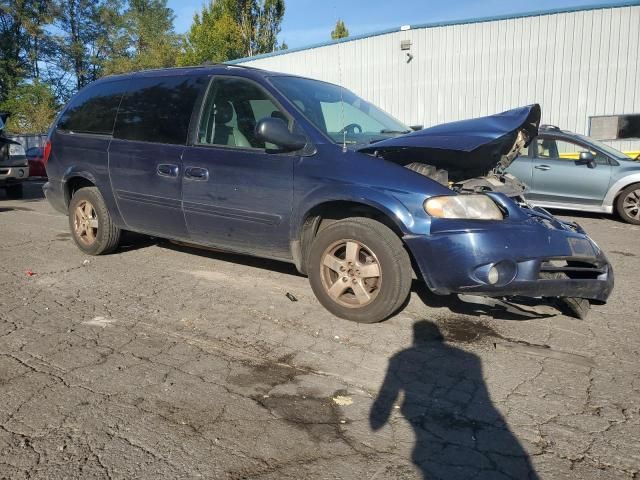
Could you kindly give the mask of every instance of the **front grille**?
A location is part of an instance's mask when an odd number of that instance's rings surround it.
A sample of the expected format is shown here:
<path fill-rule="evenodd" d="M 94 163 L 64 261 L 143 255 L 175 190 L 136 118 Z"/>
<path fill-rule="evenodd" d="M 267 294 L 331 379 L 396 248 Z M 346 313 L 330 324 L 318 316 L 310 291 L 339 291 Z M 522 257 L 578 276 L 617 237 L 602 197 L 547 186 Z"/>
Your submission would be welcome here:
<path fill-rule="evenodd" d="M 552 258 L 541 263 L 539 273 L 539 280 L 557 279 L 557 273 L 563 273 L 571 279 L 597 279 L 602 275 L 607 273 L 607 266 L 594 263 L 582 260 L 575 260 L 568 258 Z"/>

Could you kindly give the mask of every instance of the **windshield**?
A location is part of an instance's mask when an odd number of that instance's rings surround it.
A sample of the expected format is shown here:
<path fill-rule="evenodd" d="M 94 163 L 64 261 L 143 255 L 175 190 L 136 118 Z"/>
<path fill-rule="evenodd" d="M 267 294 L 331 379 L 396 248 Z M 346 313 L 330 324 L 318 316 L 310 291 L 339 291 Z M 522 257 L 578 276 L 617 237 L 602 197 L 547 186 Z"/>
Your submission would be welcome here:
<path fill-rule="evenodd" d="M 617 159 L 625 160 L 629 160 L 631 157 L 620 151 L 615 149 L 604 143 L 589 137 L 577 135 L 580 139 L 589 144 L 591 144 L 605 153 Z"/>
<path fill-rule="evenodd" d="M 350 146 L 366 144 L 407 133 L 411 131 L 408 127 L 373 105 L 360 98 L 353 93 L 339 86 L 319 81 L 296 77 L 282 76 L 271 77 L 271 83 L 296 106 L 307 119 L 336 143 L 340 144 L 345 143 Z"/>

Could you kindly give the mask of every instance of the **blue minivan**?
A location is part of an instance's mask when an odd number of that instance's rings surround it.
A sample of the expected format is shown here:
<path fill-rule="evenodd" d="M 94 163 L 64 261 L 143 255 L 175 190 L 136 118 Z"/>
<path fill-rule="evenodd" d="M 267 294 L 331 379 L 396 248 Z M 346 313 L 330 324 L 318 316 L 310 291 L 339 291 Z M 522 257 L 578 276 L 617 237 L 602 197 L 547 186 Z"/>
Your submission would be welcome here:
<path fill-rule="evenodd" d="M 413 131 L 378 108 L 337 85 L 241 66 L 221 65 L 149 71 L 104 78 L 81 90 L 61 112 L 49 134 L 46 197 L 55 208 L 67 214 L 74 241 L 84 253 L 96 255 L 114 251 L 124 230 L 294 263 L 298 270 L 308 276 L 316 297 L 333 315 L 364 323 L 378 322 L 396 313 L 407 300 L 414 274 L 437 294 L 465 293 L 498 297 L 519 296 L 560 298 L 579 318 L 587 314 L 590 303 L 605 303 L 613 287 L 613 271 L 604 254 L 577 224 L 558 220 L 544 210 L 530 206 L 522 197 L 522 184 L 504 171 L 517 155 L 537 134 L 541 108 L 535 104 L 492 116 Z"/>

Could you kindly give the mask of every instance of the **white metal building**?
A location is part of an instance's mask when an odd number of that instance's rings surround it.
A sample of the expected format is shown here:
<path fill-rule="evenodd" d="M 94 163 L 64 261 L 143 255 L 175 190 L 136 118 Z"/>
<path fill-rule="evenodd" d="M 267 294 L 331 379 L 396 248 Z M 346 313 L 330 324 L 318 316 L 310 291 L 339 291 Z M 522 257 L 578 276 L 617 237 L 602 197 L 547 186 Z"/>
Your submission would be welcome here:
<path fill-rule="evenodd" d="M 405 26 L 400 28 L 297 49 L 238 60 L 234 62 L 271 70 L 296 74 L 340 84 L 391 113 L 408 125 L 420 124 L 425 126 L 500 112 L 510 108 L 532 103 L 541 103 L 543 122 L 605 140 L 613 146 L 624 151 L 640 151 L 640 0 L 604 5 L 452 22 Z"/>

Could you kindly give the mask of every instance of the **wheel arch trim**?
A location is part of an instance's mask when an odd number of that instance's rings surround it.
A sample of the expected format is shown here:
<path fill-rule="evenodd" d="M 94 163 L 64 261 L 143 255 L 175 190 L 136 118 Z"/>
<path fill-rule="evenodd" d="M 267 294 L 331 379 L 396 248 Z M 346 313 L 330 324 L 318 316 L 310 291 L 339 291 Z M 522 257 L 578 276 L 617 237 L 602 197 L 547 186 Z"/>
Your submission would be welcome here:
<path fill-rule="evenodd" d="M 114 196 L 111 190 L 111 183 L 105 183 L 104 176 L 99 174 L 100 172 L 93 172 L 84 168 L 80 168 L 77 166 L 71 166 L 62 174 L 61 183 L 62 193 L 64 197 L 65 205 L 69 204 L 71 197 L 68 188 L 68 183 L 74 179 L 81 178 L 93 184 L 100 192 L 105 202 L 115 224 L 121 228 L 127 228 L 121 215 Z M 108 178 L 105 180 L 108 182 Z"/>
<path fill-rule="evenodd" d="M 413 215 L 401 202 L 389 194 L 369 188 L 350 188 L 346 191 L 336 191 L 332 189 L 328 191 L 324 188 L 316 190 L 300 202 L 301 206 L 295 216 L 291 226 L 291 251 L 294 263 L 301 273 L 305 273 L 304 259 L 309 245 L 305 245 L 309 238 L 303 238 L 307 221 L 313 216 L 312 212 L 326 205 L 343 202 L 358 205 L 378 211 L 393 223 L 402 235 L 410 234 L 415 222 Z"/>
<path fill-rule="evenodd" d="M 629 186 L 640 182 L 640 172 L 625 176 L 616 181 L 608 190 L 603 201 L 603 206 L 608 207 L 614 208 L 614 205 L 616 198 L 621 191 Z"/>
<path fill-rule="evenodd" d="M 293 223 L 292 240 L 298 239 L 305 222 L 313 210 L 325 205 L 335 202 L 344 202 L 356 204 L 375 209 L 389 218 L 404 235 L 410 233 L 415 223 L 415 219 L 405 205 L 389 193 L 379 191 L 375 189 L 366 187 L 355 187 L 351 185 L 339 190 L 321 188 L 314 191 L 299 202 L 300 207 Z"/>
<path fill-rule="evenodd" d="M 96 178 L 92 173 L 82 170 L 77 170 L 70 167 L 64 174 L 62 178 L 62 187 L 64 198 L 65 205 L 68 206 L 71 199 L 71 193 L 69 190 L 69 185 L 73 180 L 78 179 L 83 179 L 91 183 L 95 186 L 97 186 Z"/>

